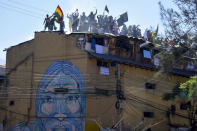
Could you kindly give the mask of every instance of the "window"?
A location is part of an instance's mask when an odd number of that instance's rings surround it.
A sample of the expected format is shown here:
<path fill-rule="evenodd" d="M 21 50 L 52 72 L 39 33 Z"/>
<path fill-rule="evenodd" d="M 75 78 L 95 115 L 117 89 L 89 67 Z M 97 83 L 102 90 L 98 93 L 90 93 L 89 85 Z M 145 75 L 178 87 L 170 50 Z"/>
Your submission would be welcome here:
<path fill-rule="evenodd" d="M 154 113 L 152 112 L 144 112 L 144 117 L 150 118 L 154 117 Z"/>
<path fill-rule="evenodd" d="M 113 67 L 116 66 L 116 62 L 112 61 L 114 62 L 111 62 L 111 66 Z"/>
<path fill-rule="evenodd" d="M 102 60 L 97 60 L 97 66 L 101 67 L 100 68 L 100 74 L 103 75 L 109 75 L 109 63 L 108 62 L 100 61 Z"/>
<path fill-rule="evenodd" d="M 108 96 L 109 95 L 109 91 L 108 90 L 95 88 L 95 93 L 98 95 L 103 95 Z"/>
<path fill-rule="evenodd" d="M 186 109 L 191 107 L 191 102 L 190 101 L 186 103 L 181 103 L 180 105 L 180 109 L 183 110 L 188 110 Z"/>
<path fill-rule="evenodd" d="M 102 61 L 101 60 L 97 60 L 97 66 L 102 66 Z"/>
<path fill-rule="evenodd" d="M 155 50 L 154 48 L 153 52 L 153 56 L 159 53 L 159 50 Z"/>
<path fill-rule="evenodd" d="M 13 106 L 15 103 L 15 101 L 10 101 L 9 104 L 11 106 Z"/>
<path fill-rule="evenodd" d="M 175 105 L 171 105 L 171 110 L 172 114 L 175 114 L 176 108 L 176 106 Z"/>
<path fill-rule="evenodd" d="M 104 46 L 104 38 L 96 38 L 96 44 Z"/>
<path fill-rule="evenodd" d="M 188 62 L 187 65 L 186 69 L 187 68 L 189 70 L 193 70 L 194 68 L 194 63 L 192 62 Z"/>
<path fill-rule="evenodd" d="M 101 67 L 99 66 L 108 67 L 109 67 L 109 63 L 107 62 L 105 62 L 101 60 L 97 60 L 97 66 Z"/>
<path fill-rule="evenodd" d="M 145 89 L 155 89 L 155 86 L 157 85 L 150 83 L 145 83 Z"/>

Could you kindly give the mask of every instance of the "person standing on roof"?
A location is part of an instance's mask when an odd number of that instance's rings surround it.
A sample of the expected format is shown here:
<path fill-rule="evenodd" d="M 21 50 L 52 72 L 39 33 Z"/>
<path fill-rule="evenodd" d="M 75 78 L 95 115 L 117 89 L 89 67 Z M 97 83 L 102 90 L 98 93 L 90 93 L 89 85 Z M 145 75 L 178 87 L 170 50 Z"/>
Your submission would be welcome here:
<path fill-rule="evenodd" d="M 127 27 L 124 23 L 123 26 L 121 30 L 120 35 L 127 35 L 128 31 Z"/>
<path fill-rule="evenodd" d="M 85 32 L 83 31 L 87 32 L 88 31 L 88 27 L 87 16 L 86 17 L 85 13 L 84 11 L 80 17 L 79 26 L 79 31 L 81 32 Z"/>
<path fill-rule="evenodd" d="M 60 33 L 64 33 L 65 23 L 64 25 L 64 21 L 63 19 L 60 23 Z"/>
<path fill-rule="evenodd" d="M 47 27 L 49 29 L 50 20 L 52 16 L 50 18 L 48 14 L 47 14 L 43 24 L 45 24 L 44 31 L 45 31 Z"/>
<path fill-rule="evenodd" d="M 97 13 L 97 8 L 95 13 L 92 12 L 94 11 L 91 11 L 88 17 L 89 29 L 90 27 L 90 31 L 91 33 L 94 25 L 95 25 L 96 21 L 95 17 Z"/>
<path fill-rule="evenodd" d="M 77 32 L 77 29 L 79 21 L 78 15 L 79 17 L 78 9 L 75 9 L 77 10 L 73 13 L 72 14 L 73 19 L 72 28 L 72 32 Z"/>

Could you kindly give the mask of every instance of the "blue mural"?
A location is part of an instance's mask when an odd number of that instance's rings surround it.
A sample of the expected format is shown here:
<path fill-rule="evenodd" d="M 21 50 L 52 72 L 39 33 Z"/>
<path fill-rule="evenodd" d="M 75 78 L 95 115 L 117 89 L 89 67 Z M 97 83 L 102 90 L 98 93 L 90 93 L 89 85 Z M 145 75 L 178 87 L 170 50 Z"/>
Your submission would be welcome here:
<path fill-rule="evenodd" d="M 72 63 L 68 62 L 53 62 L 46 71 L 41 80 L 37 89 L 36 100 L 35 112 L 36 114 L 36 124 L 33 130 L 32 127 L 28 129 L 31 131 L 38 130 L 53 131 L 82 131 L 84 130 L 85 114 L 85 94 L 84 90 L 85 86 L 84 80 L 82 75 L 78 68 L 73 65 Z M 60 92 L 54 91 L 60 88 L 62 88 L 64 92 Z M 12 129 L 14 129 L 13 126 Z"/>

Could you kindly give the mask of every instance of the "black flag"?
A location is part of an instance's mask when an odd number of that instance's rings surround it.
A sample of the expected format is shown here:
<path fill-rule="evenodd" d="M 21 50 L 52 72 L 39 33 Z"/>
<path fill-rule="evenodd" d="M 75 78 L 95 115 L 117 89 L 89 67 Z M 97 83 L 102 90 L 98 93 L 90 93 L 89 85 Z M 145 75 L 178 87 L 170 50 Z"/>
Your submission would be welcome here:
<path fill-rule="evenodd" d="M 109 11 L 107 5 L 105 7 L 105 11 L 109 13 Z"/>
<path fill-rule="evenodd" d="M 116 21 L 118 22 L 118 26 L 122 26 L 124 23 L 128 21 L 128 15 L 126 11 L 125 14 L 124 12 L 121 16 L 120 14 L 120 18 Z"/>

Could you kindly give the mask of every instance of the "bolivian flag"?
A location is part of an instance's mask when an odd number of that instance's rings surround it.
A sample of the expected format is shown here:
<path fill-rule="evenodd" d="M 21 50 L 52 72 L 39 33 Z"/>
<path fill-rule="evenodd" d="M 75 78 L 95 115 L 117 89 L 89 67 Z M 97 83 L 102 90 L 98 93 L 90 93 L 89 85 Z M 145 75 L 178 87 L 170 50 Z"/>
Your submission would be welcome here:
<path fill-rule="evenodd" d="M 56 19 L 56 20 L 59 24 L 63 19 L 64 16 L 62 11 L 59 5 L 58 5 L 54 15 L 55 15 Z"/>
<path fill-rule="evenodd" d="M 174 45 L 169 39 L 168 37 L 167 40 L 169 44 L 170 42 L 171 46 L 173 46 L 175 48 L 180 47 L 178 45 Z"/>

